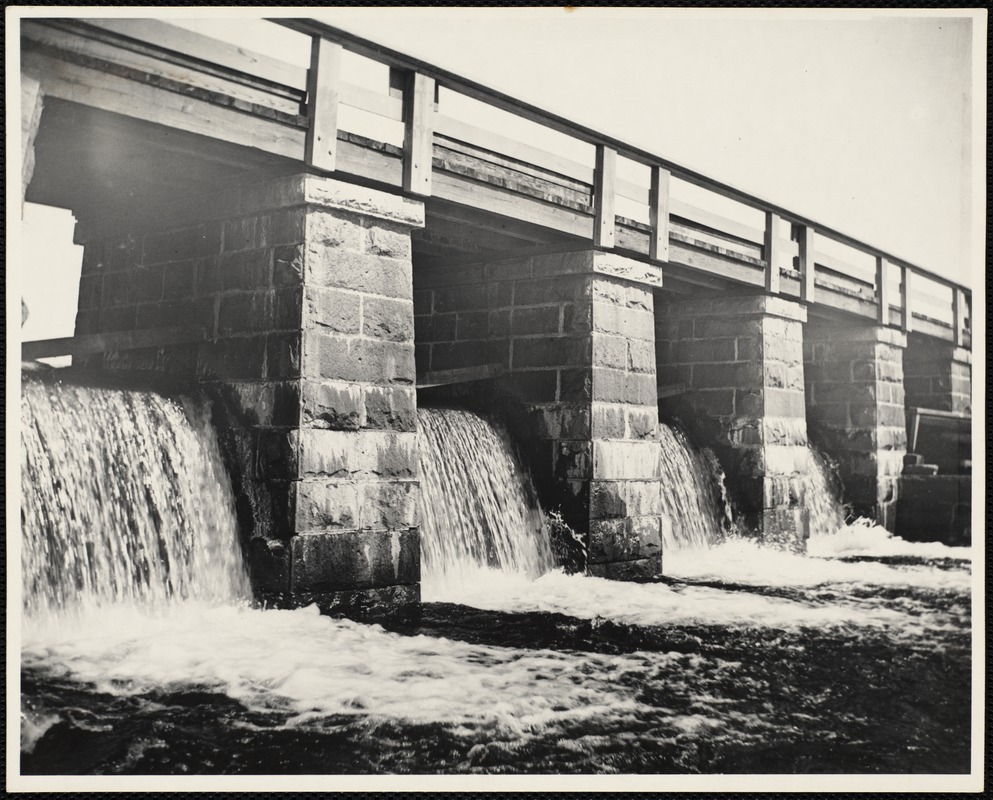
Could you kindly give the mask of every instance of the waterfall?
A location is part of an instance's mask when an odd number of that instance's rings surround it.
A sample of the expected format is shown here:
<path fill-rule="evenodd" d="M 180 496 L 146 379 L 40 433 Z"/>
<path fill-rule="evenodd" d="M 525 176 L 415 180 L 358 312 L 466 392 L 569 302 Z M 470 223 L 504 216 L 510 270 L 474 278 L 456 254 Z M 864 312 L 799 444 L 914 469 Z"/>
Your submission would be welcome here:
<path fill-rule="evenodd" d="M 659 424 L 663 534 L 663 552 L 684 548 L 697 548 L 709 546 L 721 540 L 733 524 L 722 470 L 712 452 L 697 450 L 680 429 L 664 424 Z"/>
<path fill-rule="evenodd" d="M 249 596 L 248 582 L 238 544 L 231 489 L 204 408 L 187 399 L 172 399 L 148 392 L 69 385 L 56 380 L 24 378 L 21 411 L 21 494 L 23 610 L 30 616 L 90 606 L 134 602 L 157 607 L 173 599 L 194 598 L 228 600 Z"/>
<path fill-rule="evenodd" d="M 426 409 L 419 410 L 420 496 L 420 523 L 423 594 L 430 597 L 453 596 L 488 569 L 535 578 L 554 567 L 548 532 L 532 486 L 516 462 L 508 438 L 480 416 L 464 410 Z"/>
<path fill-rule="evenodd" d="M 661 485 L 664 552 L 713 546 L 735 532 L 735 525 L 726 487 L 724 473 L 713 453 L 707 449 L 700 450 L 694 447 L 681 428 L 660 424 L 659 429 L 661 468 Z M 809 445 L 798 453 L 797 467 L 804 505 L 808 509 L 811 535 L 832 535 L 844 526 L 844 510 L 839 500 L 840 488 L 826 457 Z"/>
<path fill-rule="evenodd" d="M 845 510 L 840 500 L 841 490 L 840 484 L 827 457 L 809 444 L 802 464 L 804 480 L 805 505 L 809 513 L 809 528 L 811 537 L 835 534 L 845 526 Z"/>

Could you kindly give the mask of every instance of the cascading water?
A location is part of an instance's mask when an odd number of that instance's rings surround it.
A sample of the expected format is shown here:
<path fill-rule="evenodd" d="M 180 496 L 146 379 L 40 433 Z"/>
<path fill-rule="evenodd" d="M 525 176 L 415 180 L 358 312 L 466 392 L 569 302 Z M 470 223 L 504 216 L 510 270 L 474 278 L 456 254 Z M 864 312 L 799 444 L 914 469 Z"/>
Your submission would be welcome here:
<path fill-rule="evenodd" d="M 488 568 L 533 579 L 554 567 L 547 529 L 533 489 L 515 459 L 508 438 L 479 416 L 465 410 L 424 408 L 419 411 L 420 495 L 420 525 L 422 568 L 422 594 L 427 598 L 453 597 Z"/>
<path fill-rule="evenodd" d="M 725 488 L 723 471 L 712 453 L 695 449 L 682 431 L 666 424 L 660 424 L 658 430 L 660 446 L 661 503 L 663 527 L 663 553 L 682 548 L 702 548 L 719 542 L 733 525 Z"/>
<path fill-rule="evenodd" d="M 27 615 L 37 617 L 92 605 L 113 605 L 131 601 L 155 607 L 174 599 L 197 598 L 227 601 L 248 595 L 248 584 L 238 545 L 231 491 L 205 411 L 188 400 L 178 401 L 147 392 L 68 385 L 55 380 L 25 379 L 22 389 L 22 493 L 21 497 L 23 606 Z"/>
<path fill-rule="evenodd" d="M 810 538 L 834 535 L 843 528 L 845 521 L 845 511 L 840 499 L 840 489 L 828 459 L 813 446 L 809 445 L 806 449 L 800 466 L 804 484 L 804 503 L 809 515 Z"/>
<path fill-rule="evenodd" d="M 724 472 L 711 450 L 695 448 L 681 428 L 659 424 L 661 486 L 664 552 L 670 554 L 685 550 L 699 551 L 738 538 L 726 487 Z M 803 497 L 802 501 L 809 514 L 810 537 L 831 536 L 844 527 L 844 511 L 839 499 L 838 487 L 827 459 L 811 445 L 798 452 L 797 473 Z"/>

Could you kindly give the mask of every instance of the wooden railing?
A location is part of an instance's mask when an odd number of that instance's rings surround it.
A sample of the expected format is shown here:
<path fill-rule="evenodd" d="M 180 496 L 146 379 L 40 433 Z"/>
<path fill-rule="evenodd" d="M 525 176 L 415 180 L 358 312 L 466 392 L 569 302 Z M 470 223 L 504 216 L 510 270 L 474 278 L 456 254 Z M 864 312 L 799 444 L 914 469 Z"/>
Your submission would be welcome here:
<path fill-rule="evenodd" d="M 327 173 L 341 172 L 343 146 L 358 130 L 342 121 L 348 113 L 373 115 L 383 132 L 370 138 L 401 163 L 398 188 L 415 195 L 471 204 L 471 195 L 454 193 L 439 162 L 439 148 L 470 148 L 495 163 L 561 187 L 561 197 L 539 199 L 564 218 L 573 210 L 593 217 L 583 228 L 596 248 L 621 249 L 659 263 L 669 262 L 736 281 L 744 279 L 809 303 L 831 302 L 909 332 L 917 328 L 967 347 L 971 344 L 971 291 L 966 287 L 844 233 L 649 152 L 373 42 L 310 19 L 276 19 L 269 21 L 306 38 L 310 51 L 309 68 L 299 67 L 154 20 L 34 20 L 33 39 L 60 48 L 82 47 L 71 37 L 58 38 L 60 30 L 88 36 L 87 52 L 169 79 L 219 91 L 228 107 L 302 131 L 303 146 L 298 152 L 292 136 L 283 137 L 270 151 L 303 159 L 311 169 Z M 389 79 L 377 90 L 346 80 L 345 56 L 388 67 Z M 673 244 L 712 247 L 724 259 L 706 263 L 673 255 Z M 478 121 L 490 114 L 501 114 L 519 132 L 508 134 Z M 385 181 L 390 169 L 380 164 L 362 178 Z M 460 116 L 451 109 L 469 104 L 475 109 Z M 573 235 L 580 227 L 563 223 L 560 229 Z M 510 202 L 501 213 L 518 213 Z"/>

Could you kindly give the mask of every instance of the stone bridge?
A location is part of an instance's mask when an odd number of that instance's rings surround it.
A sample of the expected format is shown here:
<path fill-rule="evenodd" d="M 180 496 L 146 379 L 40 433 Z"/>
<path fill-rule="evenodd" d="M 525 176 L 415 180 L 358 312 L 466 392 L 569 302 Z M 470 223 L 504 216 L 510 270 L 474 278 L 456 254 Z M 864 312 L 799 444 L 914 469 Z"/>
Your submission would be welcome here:
<path fill-rule="evenodd" d="M 772 203 L 417 60 L 311 20 L 272 21 L 312 53 L 307 70 L 151 19 L 24 19 L 21 26 L 23 176 L 26 200 L 71 209 L 84 252 L 74 338 L 25 345 L 28 358 L 68 352 L 90 369 L 163 371 L 204 386 L 217 401 L 216 423 L 233 475 L 253 578 L 259 594 L 281 605 L 317 602 L 327 611 L 377 613 L 418 602 L 417 395 L 503 408 L 548 504 L 589 539 L 591 573 L 624 580 L 660 572 L 658 418 L 680 417 L 700 443 L 715 448 L 748 526 L 762 539 L 803 541 L 808 525 L 801 480 L 808 437 L 837 460 L 852 511 L 896 527 L 910 415 L 920 408 L 970 416 L 970 292 L 966 288 Z"/>

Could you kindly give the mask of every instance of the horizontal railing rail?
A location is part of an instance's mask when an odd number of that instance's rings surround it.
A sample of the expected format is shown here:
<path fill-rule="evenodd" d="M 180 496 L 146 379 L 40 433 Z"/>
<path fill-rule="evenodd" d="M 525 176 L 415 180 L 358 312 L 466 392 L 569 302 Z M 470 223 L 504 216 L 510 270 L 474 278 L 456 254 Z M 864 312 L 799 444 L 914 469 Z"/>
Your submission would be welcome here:
<path fill-rule="evenodd" d="M 765 290 L 779 294 L 785 285 L 805 303 L 817 302 L 817 292 L 844 291 L 874 304 L 878 323 L 890 325 L 896 308 L 901 329 L 912 331 L 917 320 L 929 321 L 921 330 L 935 331 L 935 321 L 958 346 L 971 345 L 971 292 L 967 287 L 894 254 L 697 171 L 443 69 L 316 20 L 277 18 L 267 20 L 310 40 L 310 66 L 303 68 L 155 20 L 34 20 L 70 34 L 69 44 L 53 40 L 50 46 L 73 47 L 72 33 L 96 38 L 98 48 L 120 46 L 135 69 L 155 69 L 148 59 L 161 57 L 163 78 L 176 78 L 175 65 L 191 73 L 199 66 L 217 87 L 252 104 L 241 108 L 250 112 L 261 105 L 283 114 L 274 118 L 306 129 L 302 158 L 308 166 L 328 174 L 338 171 L 343 137 L 362 132 L 341 121 L 345 109 L 355 109 L 395 126 L 402 174 L 398 182 L 404 192 L 427 197 L 452 185 L 438 162 L 438 148 L 461 147 L 503 165 L 558 186 L 560 214 L 573 209 L 593 216 L 591 238 L 595 247 L 632 249 L 632 225 L 642 238 L 636 250 L 659 262 L 670 261 L 670 242 L 685 242 L 688 223 L 691 238 L 752 263 L 750 274 L 729 271 L 728 279 L 753 281 L 760 268 Z M 466 100 L 577 145 L 571 153 L 524 141 L 524 135 L 507 135 L 470 114 L 459 117 L 438 104 L 440 96 Z M 378 92 L 343 79 L 343 54 L 369 59 L 389 69 L 389 83 Z M 937 303 L 931 292 L 914 289 L 917 282 L 944 287 L 944 299 Z M 844 275 L 846 285 L 835 289 L 837 275 Z M 371 140 L 388 143 L 384 133 Z M 710 201 L 724 210 L 704 208 Z M 642 177 L 630 178 L 633 168 Z"/>

